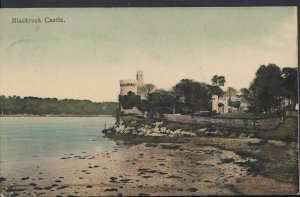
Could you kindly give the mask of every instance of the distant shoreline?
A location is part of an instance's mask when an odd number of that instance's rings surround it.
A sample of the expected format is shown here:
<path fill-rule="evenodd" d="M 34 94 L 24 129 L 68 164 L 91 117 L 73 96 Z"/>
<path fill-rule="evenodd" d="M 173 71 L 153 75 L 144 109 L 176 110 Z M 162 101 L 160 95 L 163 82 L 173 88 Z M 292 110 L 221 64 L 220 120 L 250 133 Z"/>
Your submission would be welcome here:
<path fill-rule="evenodd" d="M 113 115 L 80 115 L 64 114 L 53 114 L 41 115 L 25 114 L 15 114 L 11 115 L 0 115 L 0 117 L 113 117 Z"/>

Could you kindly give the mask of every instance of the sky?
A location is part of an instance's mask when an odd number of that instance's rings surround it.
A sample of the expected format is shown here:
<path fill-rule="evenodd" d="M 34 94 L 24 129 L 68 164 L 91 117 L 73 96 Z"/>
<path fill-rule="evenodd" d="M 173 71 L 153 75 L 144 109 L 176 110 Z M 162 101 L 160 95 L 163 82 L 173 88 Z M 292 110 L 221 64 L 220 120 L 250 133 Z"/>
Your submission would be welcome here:
<path fill-rule="evenodd" d="M 248 87 L 260 65 L 274 63 L 281 67 L 297 67 L 297 7 L 237 7 L 233 8 L 80 8 L 32 9 L 0 9 L 0 94 L 8 96 L 17 95 L 22 97 L 28 96 L 82 99 L 87 99 L 98 102 L 109 101 L 117 101 L 120 90 L 119 79 L 135 79 L 136 71 L 141 69 L 144 73 L 144 83 L 154 83 L 158 88 L 170 89 L 182 79 L 186 78 L 210 84 L 214 74 L 222 75 L 226 77 L 225 89 L 230 86 L 238 89 Z M 12 23 L 12 18 L 38 18 L 42 20 L 46 17 L 54 18 L 59 17 L 64 19 L 65 23 L 54 23 L 18 24 Z"/>

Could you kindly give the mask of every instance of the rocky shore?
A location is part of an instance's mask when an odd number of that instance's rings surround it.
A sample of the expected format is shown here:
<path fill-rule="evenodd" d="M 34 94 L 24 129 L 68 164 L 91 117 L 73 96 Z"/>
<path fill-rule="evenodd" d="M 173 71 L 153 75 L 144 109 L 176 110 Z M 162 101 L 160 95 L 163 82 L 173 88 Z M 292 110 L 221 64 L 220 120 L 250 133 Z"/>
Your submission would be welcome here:
<path fill-rule="evenodd" d="M 152 126 L 147 125 L 143 125 L 143 124 L 137 127 L 130 126 L 126 126 L 123 121 L 120 121 L 120 123 L 116 124 L 112 127 L 108 129 L 103 130 L 103 133 L 107 135 L 128 134 L 128 135 L 149 136 L 155 136 L 160 137 L 164 136 L 173 137 L 187 136 L 185 137 L 192 136 L 196 136 L 196 134 L 192 132 L 181 130 L 182 129 L 170 130 L 163 126 L 163 122 L 156 122 L 151 125 Z"/>
<path fill-rule="evenodd" d="M 0 176 L 0 195 L 11 196 L 137 196 L 212 195 L 281 195 L 296 194 L 299 190 L 297 180 L 297 144 L 275 140 L 265 140 L 246 135 L 240 135 L 236 137 L 224 137 L 222 131 L 211 130 L 210 128 L 202 128 L 195 131 L 180 129 L 170 129 L 161 122 L 147 124 L 121 122 L 102 132 L 116 141 L 112 149 L 98 150 L 83 150 L 79 152 L 70 152 L 47 159 L 33 156 L 32 161 L 33 165 L 29 168 L 21 171 L 17 168 Z M 128 136 L 132 139 L 142 138 L 138 143 L 127 143 L 123 140 L 118 139 L 117 136 Z M 220 132 L 217 137 L 214 133 Z"/>
<path fill-rule="evenodd" d="M 186 130 L 178 128 L 174 129 L 170 129 L 164 126 L 164 122 L 155 122 L 150 125 L 148 124 L 142 124 L 137 126 L 133 126 L 129 125 L 122 121 L 118 122 L 113 127 L 106 129 L 102 131 L 106 136 L 123 135 L 140 136 L 163 137 L 177 138 L 178 137 L 193 137 L 197 136 L 216 137 L 230 137 L 237 138 L 235 137 L 244 138 L 250 138 L 254 139 L 250 143 L 256 144 L 257 143 L 269 143 L 274 144 L 280 146 L 284 146 L 285 142 L 274 140 L 264 140 L 255 138 L 254 134 L 252 133 L 241 132 L 237 132 L 226 130 L 221 130 L 209 128 L 202 128 L 196 129 L 192 131 L 190 130 Z"/>
<path fill-rule="evenodd" d="M 218 164 L 227 163 L 227 169 L 234 165 L 236 170 L 240 166 L 246 173 L 233 173 L 234 181 L 230 183 L 231 190 L 235 194 L 256 195 L 295 194 L 299 191 L 298 184 L 298 172 L 297 143 L 278 140 L 266 139 L 257 138 L 252 132 L 238 132 L 225 130 L 221 130 L 209 128 L 188 129 L 176 128 L 171 129 L 163 122 L 156 122 L 149 124 L 136 124 L 136 122 L 121 121 L 110 128 L 103 130 L 104 134 L 115 139 L 123 139 L 122 136 L 130 136 L 126 139 L 132 139 L 141 138 L 141 141 L 149 139 L 155 142 L 171 142 L 168 149 L 176 148 L 180 142 L 180 147 L 184 146 L 193 152 L 198 150 L 198 148 L 217 148 L 219 152 L 227 153 L 232 156 L 225 158 L 220 157 L 220 161 L 213 161 Z M 223 182 L 215 184 L 224 188 Z M 198 161 L 197 167 L 204 168 Z M 211 194 L 208 190 L 207 193 L 201 193 L 202 195 Z M 159 147 L 165 147 L 161 143 Z M 220 192 L 220 194 L 228 194 Z"/>

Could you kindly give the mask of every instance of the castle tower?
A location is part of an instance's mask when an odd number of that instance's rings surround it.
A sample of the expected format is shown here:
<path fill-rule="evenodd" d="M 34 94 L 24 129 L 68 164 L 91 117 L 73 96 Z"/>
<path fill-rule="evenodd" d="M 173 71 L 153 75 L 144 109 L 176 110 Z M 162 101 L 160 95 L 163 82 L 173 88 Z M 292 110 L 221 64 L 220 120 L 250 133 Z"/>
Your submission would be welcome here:
<path fill-rule="evenodd" d="M 120 95 L 123 96 L 128 94 L 129 91 L 130 93 L 130 91 L 136 94 L 137 94 L 137 84 L 135 80 L 120 80 Z"/>
<path fill-rule="evenodd" d="M 141 89 L 143 85 L 143 71 L 137 71 L 136 79 L 137 81 L 137 95 L 141 95 Z"/>

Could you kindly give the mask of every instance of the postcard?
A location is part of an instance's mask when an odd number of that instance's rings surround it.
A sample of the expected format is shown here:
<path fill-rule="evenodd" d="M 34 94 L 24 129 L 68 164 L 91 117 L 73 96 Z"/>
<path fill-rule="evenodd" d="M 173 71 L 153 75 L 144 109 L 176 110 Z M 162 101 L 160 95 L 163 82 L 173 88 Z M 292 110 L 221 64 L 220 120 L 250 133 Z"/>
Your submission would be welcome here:
<path fill-rule="evenodd" d="M 293 6 L 271 7 L 134 7 L 92 8 L 39 8 L 17 9 L 0 9 L 0 196 L 154 196 L 261 195 L 294 195 L 299 192 L 298 149 L 298 72 L 297 7 Z"/>

